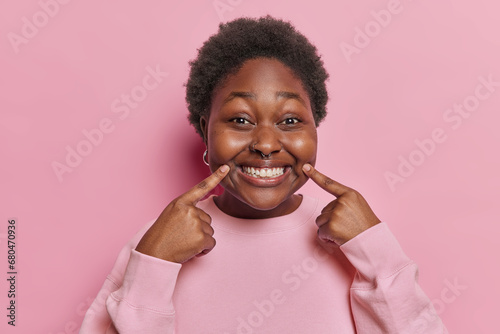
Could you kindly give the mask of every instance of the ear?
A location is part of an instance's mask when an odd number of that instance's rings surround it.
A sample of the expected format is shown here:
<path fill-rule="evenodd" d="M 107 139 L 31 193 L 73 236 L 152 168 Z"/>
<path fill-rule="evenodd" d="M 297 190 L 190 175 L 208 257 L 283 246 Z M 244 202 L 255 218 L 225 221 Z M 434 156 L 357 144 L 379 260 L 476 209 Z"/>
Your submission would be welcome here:
<path fill-rule="evenodd" d="M 203 136 L 203 140 L 205 144 L 206 145 L 207 145 L 208 137 L 208 118 L 205 116 L 201 116 L 200 121 L 200 126 Z"/>

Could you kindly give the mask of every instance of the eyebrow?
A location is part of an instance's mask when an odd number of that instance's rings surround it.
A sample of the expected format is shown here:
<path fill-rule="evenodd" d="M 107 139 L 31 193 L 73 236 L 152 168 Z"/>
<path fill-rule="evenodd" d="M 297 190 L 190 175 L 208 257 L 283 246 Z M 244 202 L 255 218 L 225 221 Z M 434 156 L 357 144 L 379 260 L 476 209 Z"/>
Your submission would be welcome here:
<path fill-rule="evenodd" d="M 249 92 L 239 91 L 233 91 L 224 99 L 223 104 L 223 105 L 238 97 L 246 99 L 249 99 L 256 100 L 257 98 L 255 94 Z M 280 98 L 290 99 L 294 99 L 298 101 L 302 104 L 307 107 L 306 103 L 305 102 L 301 97 L 299 94 L 291 92 L 285 91 L 278 91 L 275 95 L 277 99 Z"/>
<path fill-rule="evenodd" d="M 256 98 L 255 94 L 248 92 L 237 91 L 232 91 L 225 99 L 224 98 L 223 105 L 237 97 L 248 99 L 248 98 L 251 99 L 256 100 Z"/>
<path fill-rule="evenodd" d="M 288 99 L 295 99 L 306 107 L 307 107 L 306 103 L 305 102 L 300 96 L 299 94 L 291 92 L 283 91 L 279 91 L 275 94 L 277 98 L 282 97 Z"/>

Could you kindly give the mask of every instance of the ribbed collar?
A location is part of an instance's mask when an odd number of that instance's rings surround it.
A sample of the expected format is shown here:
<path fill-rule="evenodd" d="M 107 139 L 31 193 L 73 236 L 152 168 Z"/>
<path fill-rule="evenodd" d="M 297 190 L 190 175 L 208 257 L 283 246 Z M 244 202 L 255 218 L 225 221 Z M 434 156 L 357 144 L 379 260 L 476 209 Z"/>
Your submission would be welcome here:
<path fill-rule="evenodd" d="M 255 235 L 277 233 L 297 228 L 308 222 L 311 218 L 315 219 L 314 214 L 316 213 L 318 205 L 318 200 L 308 196 L 302 195 L 302 201 L 299 207 L 291 213 L 283 216 L 265 219 L 245 219 L 232 217 L 221 211 L 214 202 L 214 195 L 198 203 L 198 207 L 208 213 L 212 218 L 212 225 L 215 230 L 224 230 L 228 232 L 238 234 Z"/>

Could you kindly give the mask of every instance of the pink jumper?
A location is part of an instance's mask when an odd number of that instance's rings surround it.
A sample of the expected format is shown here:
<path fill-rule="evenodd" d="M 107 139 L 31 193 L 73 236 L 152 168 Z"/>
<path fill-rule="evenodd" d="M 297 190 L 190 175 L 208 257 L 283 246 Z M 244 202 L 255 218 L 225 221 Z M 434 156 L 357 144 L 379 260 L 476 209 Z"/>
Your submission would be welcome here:
<path fill-rule="evenodd" d="M 329 254 L 316 243 L 317 228 L 315 220 L 325 206 L 316 199 L 304 196 L 301 206 L 289 215 L 268 219 L 256 220 L 240 219 L 229 216 L 218 209 L 211 197 L 198 203 L 199 207 L 211 216 L 217 244 L 209 254 L 194 258 L 183 264 L 173 263 L 139 253 L 134 248 L 154 221 L 146 225 L 123 249 L 97 297 L 87 312 L 80 333 L 85 334 L 117 333 L 172 334 L 243 334 L 258 333 L 287 334 L 346 334 L 411 333 L 440 334 L 448 333 L 417 281 L 417 266 L 404 253 L 385 223 L 381 223 L 365 231 Z"/>

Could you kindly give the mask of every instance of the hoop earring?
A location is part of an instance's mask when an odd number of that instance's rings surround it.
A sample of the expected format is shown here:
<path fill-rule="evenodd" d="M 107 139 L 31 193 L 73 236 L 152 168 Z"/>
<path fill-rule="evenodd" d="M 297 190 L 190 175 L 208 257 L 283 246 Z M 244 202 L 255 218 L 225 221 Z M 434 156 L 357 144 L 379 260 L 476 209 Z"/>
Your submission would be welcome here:
<path fill-rule="evenodd" d="M 206 158 L 207 158 L 207 153 L 208 153 L 206 149 L 204 153 L 203 152 L 203 157 L 202 159 L 204 163 L 208 166 L 209 166 L 209 164 Z"/>

